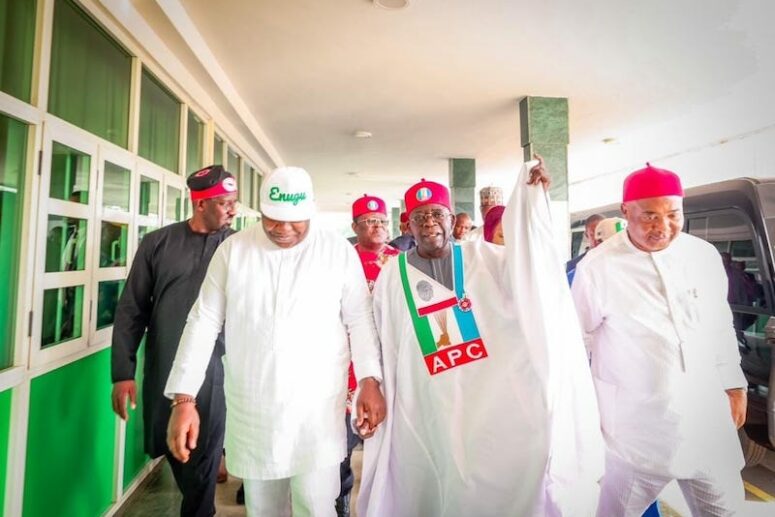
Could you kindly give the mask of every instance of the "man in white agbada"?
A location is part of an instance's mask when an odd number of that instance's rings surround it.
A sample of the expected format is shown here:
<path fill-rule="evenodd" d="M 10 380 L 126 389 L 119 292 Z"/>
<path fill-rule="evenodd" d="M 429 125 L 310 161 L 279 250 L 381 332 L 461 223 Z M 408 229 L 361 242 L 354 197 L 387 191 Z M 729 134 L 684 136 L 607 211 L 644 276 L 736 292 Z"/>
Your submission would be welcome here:
<path fill-rule="evenodd" d="M 292 504 L 294 515 L 335 516 L 334 502 L 339 493 L 339 466 L 346 454 L 346 436 L 342 421 L 346 403 L 348 368 L 351 354 L 361 394 L 355 405 L 359 430 L 364 436 L 372 433 L 385 415 L 384 400 L 380 392 L 381 367 L 368 290 L 356 252 L 344 238 L 319 228 L 311 219 L 314 209 L 311 177 L 301 168 L 285 167 L 276 170 L 263 180 L 260 194 L 261 224 L 233 235 L 219 247 L 210 264 L 198 298 L 189 315 L 164 393 L 174 400 L 168 431 L 168 445 L 173 455 L 185 463 L 196 444 L 199 420 L 192 398 L 201 386 L 215 340 L 223 324 L 228 338 L 224 360 L 227 413 L 225 442 L 231 474 L 244 479 L 246 509 L 249 516 L 286 516 Z"/>
<path fill-rule="evenodd" d="M 649 166 L 633 173 L 625 180 L 622 210 L 628 224 L 626 231 L 619 232 L 588 253 L 578 267 L 572 290 L 584 331 L 588 332 L 593 373 L 607 448 L 606 471 L 602 485 L 598 516 L 639 516 L 671 480 L 677 479 L 693 515 L 735 515 L 745 497 L 740 472 L 744 462 L 736 431 L 745 421 L 747 383 L 740 367 L 740 359 L 727 296 L 727 280 L 718 251 L 711 244 L 683 232 L 682 187 L 677 174 Z"/>
<path fill-rule="evenodd" d="M 357 515 L 364 517 L 408 517 L 593 515 L 603 463 L 603 447 L 595 396 L 578 322 L 560 260 L 553 244 L 548 198 L 540 186 L 528 186 L 528 170 L 525 166 L 503 218 L 506 247 L 485 242 L 449 243 L 452 221 L 448 189 L 437 183 L 423 180 L 406 191 L 405 202 L 417 247 L 385 265 L 374 289 L 374 312 L 382 347 L 387 417 L 373 438 L 364 444 L 364 466 Z M 533 185 L 549 182 L 542 165 L 536 165 L 530 174 Z"/>

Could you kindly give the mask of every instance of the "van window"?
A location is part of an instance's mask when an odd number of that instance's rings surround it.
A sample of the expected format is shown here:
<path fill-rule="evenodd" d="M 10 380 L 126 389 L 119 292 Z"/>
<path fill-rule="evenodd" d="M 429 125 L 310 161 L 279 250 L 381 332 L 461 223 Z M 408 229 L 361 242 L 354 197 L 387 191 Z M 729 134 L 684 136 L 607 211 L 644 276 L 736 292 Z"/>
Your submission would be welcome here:
<path fill-rule="evenodd" d="M 719 213 L 690 217 L 688 221 L 688 232 L 713 244 L 721 254 L 729 282 L 728 300 L 731 305 L 763 308 L 767 306 L 761 275 L 762 268 L 754 246 L 753 232 L 747 218 L 741 211 L 724 211 Z"/>

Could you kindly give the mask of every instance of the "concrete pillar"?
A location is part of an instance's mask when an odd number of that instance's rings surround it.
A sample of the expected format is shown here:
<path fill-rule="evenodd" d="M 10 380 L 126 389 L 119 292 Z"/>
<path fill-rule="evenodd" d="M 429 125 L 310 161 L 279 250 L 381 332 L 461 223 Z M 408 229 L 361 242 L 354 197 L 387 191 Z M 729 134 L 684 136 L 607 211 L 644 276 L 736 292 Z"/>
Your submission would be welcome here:
<path fill-rule="evenodd" d="M 535 152 L 543 157 L 553 183 L 549 191 L 552 202 L 552 209 L 558 248 L 563 256 L 568 258 L 570 254 L 570 217 L 568 205 L 568 152 L 567 147 L 569 142 L 568 105 L 567 98 L 525 97 L 520 101 L 521 141 L 525 161 L 531 160 Z"/>
<path fill-rule="evenodd" d="M 449 183 L 453 213 L 467 212 L 474 219 L 475 199 L 476 171 L 475 159 L 457 158 L 451 158 L 449 161 Z"/>

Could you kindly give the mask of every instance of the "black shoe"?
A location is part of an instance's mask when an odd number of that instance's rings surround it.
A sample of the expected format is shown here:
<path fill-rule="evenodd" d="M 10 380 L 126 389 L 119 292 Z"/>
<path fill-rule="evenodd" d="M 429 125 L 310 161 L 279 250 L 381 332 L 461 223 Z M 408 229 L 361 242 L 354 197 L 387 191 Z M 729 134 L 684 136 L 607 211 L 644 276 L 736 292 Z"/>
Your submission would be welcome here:
<path fill-rule="evenodd" d="M 350 493 L 336 499 L 336 503 L 335 508 L 337 513 L 337 517 L 350 517 Z"/>
<path fill-rule="evenodd" d="M 239 505 L 243 505 L 244 507 L 245 501 L 244 484 L 241 484 L 241 485 L 236 494 L 236 504 Z"/>

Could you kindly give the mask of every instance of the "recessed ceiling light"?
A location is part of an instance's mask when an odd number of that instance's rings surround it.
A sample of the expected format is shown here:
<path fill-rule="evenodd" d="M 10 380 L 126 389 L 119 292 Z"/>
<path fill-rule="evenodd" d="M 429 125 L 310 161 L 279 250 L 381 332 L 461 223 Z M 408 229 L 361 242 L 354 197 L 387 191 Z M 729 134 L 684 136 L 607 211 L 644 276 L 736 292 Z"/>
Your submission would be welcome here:
<path fill-rule="evenodd" d="M 616 144 L 618 143 L 618 139 L 614 137 L 605 137 L 607 138 L 603 138 L 602 141 L 605 144 Z"/>
<path fill-rule="evenodd" d="M 357 176 L 358 174 L 358 172 L 354 171 L 350 171 L 346 172 L 346 175 L 351 176 Z"/>
<path fill-rule="evenodd" d="M 407 0 L 374 0 L 374 4 L 379 7 L 386 9 L 396 10 L 404 8 L 408 5 L 409 1 Z"/>
<path fill-rule="evenodd" d="M 358 130 L 353 133 L 354 138 L 370 138 L 373 136 L 371 132 L 363 130 Z"/>

